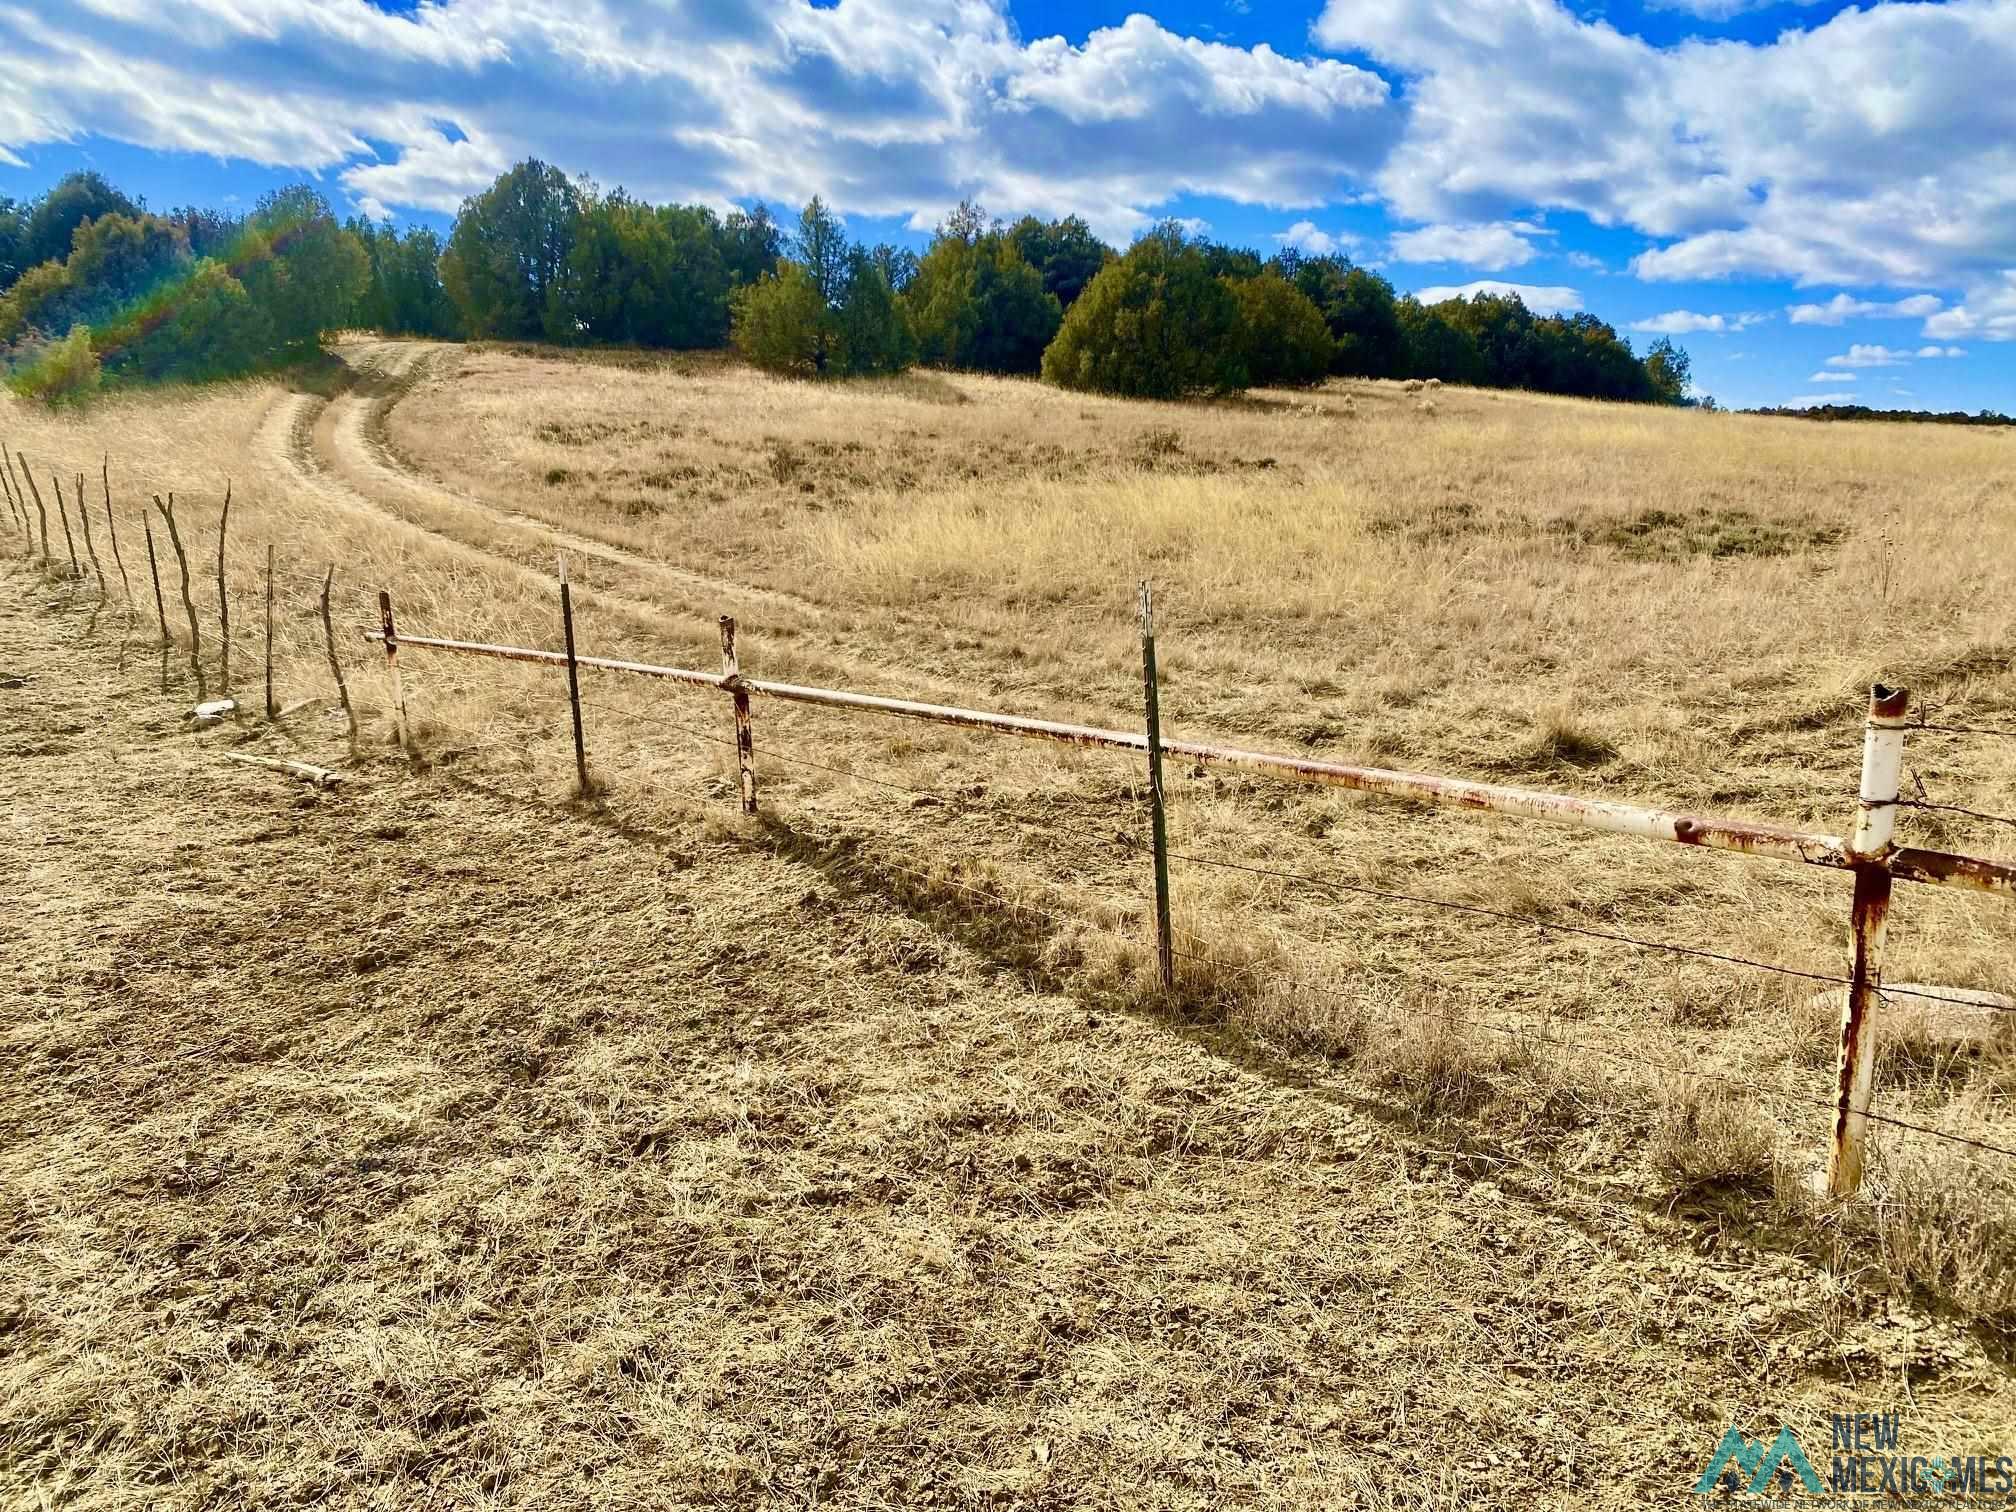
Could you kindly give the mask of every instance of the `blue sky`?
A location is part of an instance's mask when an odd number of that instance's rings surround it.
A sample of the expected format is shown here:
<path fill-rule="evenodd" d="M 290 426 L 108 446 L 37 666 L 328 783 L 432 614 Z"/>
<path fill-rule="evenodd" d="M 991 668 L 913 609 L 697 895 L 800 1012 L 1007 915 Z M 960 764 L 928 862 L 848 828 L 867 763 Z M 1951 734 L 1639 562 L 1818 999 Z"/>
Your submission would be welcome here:
<path fill-rule="evenodd" d="M 1740 406 L 1836 395 L 1883 407 L 2016 410 L 2016 0 L 1841 5 L 1719 0 L 1561 4 L 1558 0 L 1176 0 L 1066 5 L 1046 0 L 578 0 L 69 0 L 46 11 L 0 6 L 0 193 L 23 196 L 90 165 L 157 205 L 249 203 L 266 189 L 308 176 L 341 207 L 444 224 L 461 198 L 528 153 L 652 198 L 793 205 L 821 192 L 868 238 L 920 241 L 946 208 L 970 195 L 997 213 L 1081 214 L 1118 244 L 1166 214 L 1243 244 L 1341 250 L 1415 293 L 1508 283 L 1536 306 L 1592 309 L 1644 345 L 1667 331 L 1693 353 L 1698 387 Z"/>

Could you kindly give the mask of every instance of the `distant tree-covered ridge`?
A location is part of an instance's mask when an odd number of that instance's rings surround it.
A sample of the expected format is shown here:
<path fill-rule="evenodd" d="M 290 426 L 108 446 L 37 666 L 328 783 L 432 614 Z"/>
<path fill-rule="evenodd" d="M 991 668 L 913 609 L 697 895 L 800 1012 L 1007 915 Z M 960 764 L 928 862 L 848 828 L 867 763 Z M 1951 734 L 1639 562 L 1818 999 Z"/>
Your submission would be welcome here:
<path fill-rule="evenodd" d="M 1822 405 L 1801 408 L 1767 407 L 1748 410 L 1743 413 L 1817 420 L 1858 420 L 1945 424 L 1971 426 L 2016 426 L 2016 419 L 1989 409 L 1971 413 L 1958 411 L 1938 412 L 1896 409 L 1878 409 L 1858 404 L 1827 403 Z"/>
<path fill-rule="evenodd" d="M 243 218 L 190 209 L 157 216 L 94 173 L 73 175 L 31 204 L 0 200 L 0 358 L 15 389 L 61 400 L 110 384 L 232 376 L 299 360 L 332 329 L 355 325 L 391 334 L 680 349 L 735 346 L 748 360 L 778 372 L 817 378 L 892 373 L 910 364 L 1043 377 L 1074 388 L 1150 398 L 1321 382 L 1325 377 L 1414 378 L 1663 404 L 1691 403 L 1688 355 L 1663 337 L 1643 354 L 1594 314 L 1536 315 L 1513 294 L 1422 303 L 1342 256 L 1258 252 L 1196 237 L 1172 222 L 1153 228 L 1123 251 L 1101 243 L 1082 219 L 996 221 L 970 202 L 949 213 L 923 252 L 853 243 L 840 220 L 816 197 L 788 232 L 763 204 L 724 213 L 701 205 L 655 205 L 528 158 L 464 203 L 448 235 L 357 219 L 339 226 L 319 194 L 304 186 L 270 196 Z"/>

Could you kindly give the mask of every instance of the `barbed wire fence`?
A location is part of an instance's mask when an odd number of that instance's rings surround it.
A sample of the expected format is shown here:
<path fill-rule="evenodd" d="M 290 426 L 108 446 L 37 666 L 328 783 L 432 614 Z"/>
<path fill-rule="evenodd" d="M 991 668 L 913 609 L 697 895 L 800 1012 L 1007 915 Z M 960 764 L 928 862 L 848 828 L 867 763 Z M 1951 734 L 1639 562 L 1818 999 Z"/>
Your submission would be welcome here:
<path fill-rule="evenodd" d="M 396 661 L 400 647 L 501 658 L 566 670 L 571 697 L 551 702 L 568 708 L 575 743 L 577 792 L 585 796 L 589 781 L 582 710 L 646 726 L 647 737 L 622 744 L 612 753 L 599 742 L 603 762 L 647 755 L 668 730 L 738 756 L 745 809 L 755 808 L 753 759 L 818 772 L 959 808 L 957 795 L 840 765 L 769 740 L 756 742 L 742 729 L 733 739 L 653 713 L 648 716 L 579 695 L 579 672 L 584 668 L 645 675 L 726 692 L 745 708 L 749 690 L 835 707 L 911 717 L 937 717 L 975 729 L 1054 738 L 1146 754 L 1150 764 L 1148 787 L 1153 837 L 1146 842 L 1120 831 L 1065 824 L 1039 814 L 1020 814 L 1017 822 L 1146 856 L 1158 873 L 1155 922 L 1162 987 L 1173 991 L 1175 961 L 1236 975 L 1254 975 L 1255 965 L 1211 953 L 1209 942 L 1173 924 L 1165 875 L 1168 863 L 1251 876 L 1330 896 L 1355 896 L 1402 907 L 1421 909 L 1808 983 L 1845 991 L 1842 1049 L 1834 1097 L 1819 1097 L 1729 1073 L 1535 1029 L 1416 1005 L 1409 1011 L 1480 1032 L 1507 1035 L 1569 1053 L 1592 1056 L 1674 1077 L 1722 1085 L 1751 1096 L 1831 1113 L 1835 1126 L 1829 1154 L 1829 1189 L 1837 1196 L 1849 1195 L 1860 1182 L 1862 1126 L 1874 1123 L 2002 1159 L 2016 1160 L 2016 1148 L 1877 1110 L 1872 1106 L 1869 1073 L 1873 1006 L 1910 1000 L 1946 1004 L 1993 1016 L 2016 1012 L 2016 1007 L 1967 995 L 1883 984 L 1880 973 L 1880 937 L 1871 959 L 1861 893 L 1879 874 L 1886 894 L 1892 874 L 2016 898 L 2016 864 L 1985 857 L 1896 851 L 1882 818 L 1910 808 L 2016 828 L 2015 817 L 1931 799 L 1913 773 L 1921 796 L 1907 799 L 1895 783 L 1906 731 L 1985 739 L 2016 739 L 2016 729 L 1944 718 L 1907 717 L 1908 693 L 1878 688 L 1866 726 L 1863 792 L 1858 797 L 1858 827 L 1874 822 L 1881 841 L 1860 847 L 1825 836 L 1792 836 L 1793 843 L 1810 843 L 1815 854 L 1786 855 L 1784 832 L 1768 832 L 1777 855 L 1852 871 L 1857 881 L 1857 952 L 1850 972 L 1828 972 L 1417 893 L 1173 849 L 1166 844 L 1159 765 L 1163 751 L 1261 769 L 1327 766 L 1160 739 L 1152 706 L 1145 737 L 853 694 L 744 680 L 732 659 L 733 620 L 722 622 L 729 669 L 719 675 L 577 655 L 572 644 L 571 605 L 562 604 L 569 647 L 562 653 L 398 634 L 387 595 L 380 594 L 384 620 L 372 636 L 385 650 L 392 697 L 367 711 L 391 718 L 396 743 L 411 759 L 420 756 Z M 22 534 L 24 555 L 48 578 L 79 594 L 92 592 L 93 576 L 80 564 L 66 565 L 49 547 L 36 497 L 18 483 L 10 468 L 0 470 L 8 521 Z M 1403 795 L 1492 810 L 1474 798 L 1494 792 L 1564 806 L 1540 817 L 1560 818 L 1595 806 L 1559 795 L 1523 794 L 1445 779 L 1372 772 L 1343 785 L 1379 792 L 1378 778 L 1398 777 L 1423 788 Z M 879 856 L 876 864 L 934 886 L 949 886 L 1003 910 L 1041 918 L 1066 930 L 1084 927 L 1085 918 Z M 1694 820 L 1641 809 L 1584 826 L 1646 834 L 1640 819 L 1676 819 L 1682 831 L 1665 837 L 1705 843 L 1684 832 L 1688 825 L 1734 837 L 1738 843 L 1704 842 L 1753 855 L 1740 824 Z M 503 752 L 534 766 L 552 755 L 532 744 L 455 723 L 430 710 L 423 723 L 460 735 L 474 751 Z M 269 605 L 277 582 L 325 596 L 334 566 L 322 575 L 275 572 L 269 549 L 265 582 Z M 240 639 L 227 630 L 229 591 L 222 578 L 223 526 L 220 520 L 218 592 L 219 653 Z M 1152 608 L 1143 584 L 1144 691 L 1152 701 L 1154 687 Z M 342 693 L 354 751 L 358 713 L 342 680 L 333 628 L 326 652 Z M 1287 985 L 1342 1001 L 1350 995 L 1335 987 L 1296 976 Z M 144 616 L 145 596 L 125 583 L 128 626 Z M 106 517 L 113 543 L 117 540 L 108 464 L 104 485 Z M 270 606 L 265 622 L 264 653 L 270 688 L 273 634 Z M 109 604 L 111 592 L 102 569 L 96 573 L 96 598 Z M 164 656 L 178 638 L 161 615 L 160 630 Z M 1534 813 L 1533 802 L 1498 811 Z M 277 710 L 269 692 L 265 711 L 270 722 Z M 157 609 L 162 596 L 156 563 L 154 585 Z M 28 459 L 15 454 L 25 474 Z"/>

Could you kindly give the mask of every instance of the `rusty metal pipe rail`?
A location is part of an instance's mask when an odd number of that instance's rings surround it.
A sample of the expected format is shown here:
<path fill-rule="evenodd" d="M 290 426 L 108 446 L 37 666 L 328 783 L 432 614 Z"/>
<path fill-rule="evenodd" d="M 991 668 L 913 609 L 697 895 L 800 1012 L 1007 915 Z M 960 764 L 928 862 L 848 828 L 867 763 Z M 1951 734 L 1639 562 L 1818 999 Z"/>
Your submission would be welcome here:
<path fill-rule="evenodd" d="M 1849 871 L 1876 867 L 1901 880 L 2016 897 L 2016 861 L 1899 847 L 1883 858 L 1855 860 L 1844 838 L 1732 818 L 1693 815 L 1606 800 L 1581 798 L 1458 779 L 1304 759 L 1185 740 L 1164 739 L 1164 754 L 1406 800 L 1517 817 Z M 743 677 L 739 686 L 756 695 L 815 706 L 868 712 L 1145 755 L 1148 740 L 1143 734 Z M 427 649 L 565 667 L 564 653 L 403 634 L 397 637 L 401 648 Z M 578 666 L 718 688 L 730 686 L 723 675 L 595 656 L 579 656 Z M 366 631 L 367 640 L 383 640 L 382 631 Z"/>

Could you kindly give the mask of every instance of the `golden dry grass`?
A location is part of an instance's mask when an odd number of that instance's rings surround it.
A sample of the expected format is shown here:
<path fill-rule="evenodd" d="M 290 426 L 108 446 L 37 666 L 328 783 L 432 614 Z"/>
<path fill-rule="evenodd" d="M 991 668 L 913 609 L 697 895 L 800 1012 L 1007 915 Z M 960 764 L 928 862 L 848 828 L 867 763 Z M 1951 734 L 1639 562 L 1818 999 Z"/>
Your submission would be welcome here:
<path fill-rule="evenodd" d="M 1630 1434 L 1690 1462 L 1739 1411 L 1816 1412 L 1890 1389 L 1900 1348 L 1931 1420 L 1994 1442 L 2016 1325 L 2006 1165 L 1882 1130 L 1869 1203 L 1841 1213 L 1804 1195 L 1823 1142 L 1832 1027 L 1803 983 L 1192 864 L 1175 875 L 1187 960 L 1176 1004 L 1148 992 L 1147 895 L 1140 774 L 1124 759 L 757 703 L 764 821 L 734 820 L 726 706 L 703 693 L 591 676 L 588 745 L 606 799 L 567 823 L 600 826 L 556 885 L 626 899 L 621 859 L 671 833 L 749 907 L 754 956 L 691 969 L 802 996 L 822 970 L 855 984 L 850 950 L 819 933 L 811 967 L 786 963 L 765 889 L 796 871 L 859 901 L 876 973 L 857 1003 L 915 1006 L 887 982 L 1012 981 L 1137 1021 L 1089 1104 L 1073 1057 L 962 1024 L 942 1088 L 898 1092 L 874 1045 L 793 1027 L 791 1071 L 741 1060 L 786 1110 L 841 1078 L 862 1111 L 916 1105 L 958 1135 L 877 1137 L 877 1159 L 970 1159 L 974 1068 L 1013 1055 L 1012 1161 L 1039 1127 L 1071 1144 L 1069 1211 L 1138 1236 L 1037 1287 L 1093 1368 L 1038 1363 L 1030 1390 L 1078 1425 L 1052 1433 L 959 1414 L 944 1351 L 1006 1337 L 957 1207 L 871 1209 L 946 1262 L 885 1277 L 892 1298 L 960 1277 L 931 1322 L 873 1354 L 936 1407 L 940 1499 L 1149 1504 L 1176 1464 L 1195 1497 L 1371 1505 L 1639 1505 L 1652 1490 Z M 1140 718 L 1134 582 L 1156 581 L 1166 731 L 1840 830 L 1851 812 L 1865 684 L 1902 680 L 1954 722 L 2016 726 L 2008 563 L 2016 559 L 2015 441 L 1998 433 L 1713 417 L 1443 389 L 1433 414 L 1376 383 L 1180 407 L 1091 400 L 1020 382 L 931 375 L 842 387 L 780 383 L 708 357 L 559 359 L 531 351 L 357 343 L 358 386 L 328 402 L 262 385 L 120 401 L 72 418 L 0 403 L 0 438 L 69 477 L 109 449 L 129 570 L 142 493 L 177 488 L 208 615 L 216 501 L 232 475 L 235 691 L 252 688 L 264 542 L 282 558 L 281 702 L 329 689 L 312 592 L 335 560 L 342 650 L 371 751 L 386 749 L 382 658 L 358 636 L 388 584 L 405 630 L 557 646 L 552 553 L 568 550 L 586 650 L 715 665 L 715 614 L 738 615 L 745 672 L 1130 727 Z M 1404 1327 L 1485 1294 L 1546 1329 L 1545 1297 L 1594 1320 L 1622 1272 L 1549 1273 L 1539 1234 L 1569 1211 L 1642 1233 L 1638 1258 L 1677 1287 L 1615 1361 L 1568 1366 L 1552 1423 L 1642 1476 L 1626 1484 L 1483 1479 L 1415 1449 L 1409 1490 L 1368 1464 L 1381 1435 L 1454 1434 L 1554 1468 L 1559 1439 L 1528 1439 L 1538 1377 L 1457 1378 L 1413 1351 L 1264 1327 L 1249 1306 L 1292 1261 L 1249 1262 L 1220 1328 L 1181 1334 L 1179 1363 L 1101 1310 L 1097 1265 L 1155 1292 L 1166 1221 L 1213 1226 L 1215 1269 L 1246 1243 L 1203 1215 L 1248 1202 L 1281 1242 L 1342 1202 L 1313 1146 L 1276 1144 L 1184 1199 L 1175 1188 L 1219 1167 L 1227 1081 L 1276 1085 L 1284 1117 L 1362 1107 L 1397 1164 L 1351 1173 L 1348 1202 L 1399 1219 L 1390 1261 L 1347 1249 L 1310 1294 L 1382 1297 L 1379 1265 L 1410 1266 Z M 1847 881 L 1836 874 L 1383 803 L 1175 765 L 1170 774 L 1178 851 L 1835 972 L 1843 968 Z M 417 799 L 486 837 L 504 821 L 466 807 L 460 775 L 560 819 L 573 759 L 553 673 L 407 653 L 420 744 L 435 765 Z M 726 1480 L 684 1458 L 696 1499 L 926 1501 L 887 1468 L 909 1430 L 885 1424 L 856 1465 L 790 1427 L 769 1451 L 753 1383 L 686 1398 L 662 1368 L 700 1369 L 693 1318 L 645 1325 L 628 1311 L 595 1324 L 652 1333 L 651 1412 L 580 1419 L 581 1432 L 700 1453 L 699 1399 L 749 1433 Z M 2016 1145 L 2016 1055 L 1899 1021 L 1879 1075 L 1880 1107 Z M 1899 888 L 1892 977 L 2011 991 L 2016 922 L 2007 903 Z M 1357 1405 L 1319 1410 L 1356 1448 L 1327 1458 L 1295 1407 L 1218 1439 L 1193 1424 L 1233 1361 L 1302 1401 L 1313 1370 L 1398 1373 L 1407 1384 L 1374 1433 Z M 1936 800 L 2016 814 L 2010 744 L 1914 733 L 1909 763 Z M 605 1235 L 592 1259 L 524 1262 L 545 1320 L 582 1286 L 644 1306 Z M 1716 1252 L 1717 1285 L 1773 1301 L 1742 1356 L 1711 1348 L 1717 1310 L 1681 1262 L 1694 1245 Z M 569 1130 L 636 1073 L 599 1028 L 568 1071 Z M 484 1496 L 554 1499 L 553 1457 L 511 1413 L 485 1407 L 520 1440 L 483 1450 L 517 1469 Z M 1420 1167 L 1448 1159 L 1458 1205 L 1483 1199 L 1509 1241 L 1425 1223 Z M 830 1304 L 882 1283 L 826 1257 L 824 1229 L 786 1217 L 768 1237 L 828 1278 Z M 152 608 L 97 616 L 93 654 L 152 672 Z M 622 948 L 640 971 L 698 948 L 640 898 Z M 2006 852 L 1992 827 L 1913 812 L 1904 827 L 1918 843 Z M 836 1365 L 810 1392 L 854 1424 L 886 1388 Z M 469 982 L 478 1023 L 502 981 L 415 945 L 415 979 Z M 290 1480 L 363 1496 L 412 1489 L 395 1463 Z M 852 1359 L 792 1303 L 770 1348 Z M 1116 1177 L 1141 1107 L 1176 1108 L 1143 1139 L 1144 1187 Z M 447 879 L 423 884 L 419 904 L 490 941 Z M 311 755 L 341 757 L 340 727 L 319 711 L 290 721 Z M 814 1118 L 789 1143 L 862 1179 L 864 1153 L 830 1149 Z M 1136 1427 L 1172 1398 L 1202 1460 Z M 510 1206 L 509 1232 L 542 1236 L 562 1218 L 537 1194 Z M 441 1369 L 496 1390 L 509 1371 L 481 1350 Z M 458 1348 L 434 1315 L 401 1334 L 403 1350 Z M 598 1233 L 640 1199 L 617 1186 L 594 1198 Z M 704 1034 L 656 1057 L 740 1056 Z M 1895 1308 L 1934 1349 L 1889 1340 Z M 763 1168 L 739 1177 L 751 1203 L 779 1179 Z M 1786 1096 L 1725 1098 L 1729 1076 Z M 50 1418 L 19 1444 L 62 1442 Z"/>

